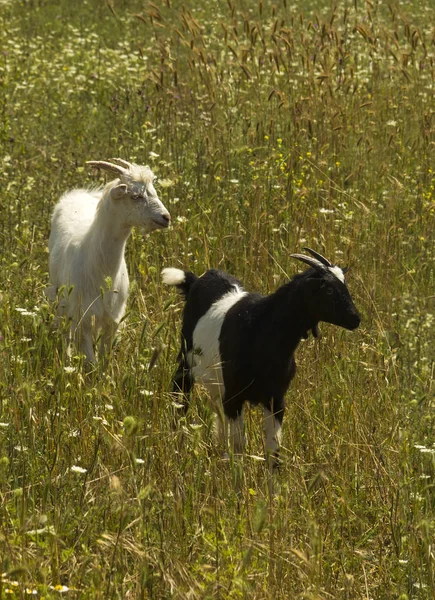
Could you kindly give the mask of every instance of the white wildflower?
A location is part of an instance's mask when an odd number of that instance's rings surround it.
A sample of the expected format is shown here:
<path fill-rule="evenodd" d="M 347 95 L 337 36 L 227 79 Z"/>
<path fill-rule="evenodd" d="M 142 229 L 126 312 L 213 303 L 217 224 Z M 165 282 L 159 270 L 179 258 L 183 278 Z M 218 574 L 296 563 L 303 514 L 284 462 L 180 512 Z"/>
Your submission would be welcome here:
<path fill-rule="evenodd" d="M 19 452 L 25 452 L 29 449 L 25 446 L 20 446 L 16 445 L 18 446 L 14 446 L 14 449 Z"/>
<path fill-rule="evenodd" d="M 79 466 L 78 465 L 74 465 L 69 469 L 73 472 L 83 474 L 87 472 L 87 469 Z"/>
<path fill-rule="evenodd" d="M 172 401 L 172 406 L 177 409 L 185 408 L 184 404 L 179 403 L 174 401 L 173 403 Z"/>
<path fill-rule="evenodd" d="M 158 181 L 159 186 L 162 188 L 168 188 L 174 185 L 176 183 L 170 179 L 165 178 L 167 179 L 162 179 Z"/>
<path fill-rule="evenodd" d="M 58 593 L 64 593 L 69 591 L 70 589 L 68 586 L 59 584 L 54 586 L 50 586 L 49 585 L 50 589 L 60 592 Z"/>
<path fill-rule="evenodd" d="M 24 316 L 29 316 L 33 317 L 37 316 L 36 312 L 30 311 L 24 308 L 18 307 L 16 307 L 15 310 Z"/>
<path fill-rule="evenodd" d="M 38 529 L 28 530 L 26 533 L 29 535 L 41 535 L 47 533 L 54 535 L 55 535 L 55 530 L 53 525 L 51 525 Z"/>

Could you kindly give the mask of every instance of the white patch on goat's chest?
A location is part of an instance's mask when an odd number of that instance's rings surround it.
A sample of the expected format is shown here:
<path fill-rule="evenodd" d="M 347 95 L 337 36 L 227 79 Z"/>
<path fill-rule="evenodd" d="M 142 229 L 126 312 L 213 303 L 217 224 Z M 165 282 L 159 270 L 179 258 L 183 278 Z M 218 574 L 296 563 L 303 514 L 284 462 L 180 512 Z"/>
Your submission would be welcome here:
<path fill-rule="evenodd" d="M 193 349 L 189 354 L 188 358 L 193 376 L 202 382 L 214 398 L 218 395 L 222 398 L 225 390 L 224 387 L 219 342 L 220 333 L 224 319 L 230 308 L 243 297 L 248 293 L 235 285 L 233 292 L 232 290 L 223 296 L 212 305 L 205 315 L 200 318 L 193 332 Z"/>
<path fill-rule="evenodd" d="M 343 283 L 345 283 L 345 279 L 344 274 L 341 268 L 337 266 L 332 266 L 334 267 L 328 267 L 328 270 L 335 276 Z"/>

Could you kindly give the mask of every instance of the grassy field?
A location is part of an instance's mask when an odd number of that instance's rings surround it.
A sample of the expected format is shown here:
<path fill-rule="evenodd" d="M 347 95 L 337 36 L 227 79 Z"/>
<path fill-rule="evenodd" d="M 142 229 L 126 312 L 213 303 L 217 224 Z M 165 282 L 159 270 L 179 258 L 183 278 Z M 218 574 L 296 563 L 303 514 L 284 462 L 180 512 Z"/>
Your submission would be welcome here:
<path fill-rule="evenodd" d="M 1 0 L 0 5 L 0 261 L 0 599 L 13 598 L 207 599 L 211 598 L 429 600 L 435 598 L 435 400 L 434 395 L 435 301 L 435 9 L 422 1 L 392 2 L 259 1 L 167 0 L 161 3 L 140 1 Z M 272 497 L 268 492 L 260 414 L 252 410 L 247 413 L 248 449 L 242 465 L 222 461 L 214 445 L 211 416 L 202 390 L 197 388 L 191 412 L 183 419 L 168 391 L 176 358 L 182 303 L 173 291 L 161 285 L 159 273 L 164 266 L 185 266 L 199 273 L 212 266 L 229 270 L 253 290 L 270 292 L 302 268 L 290 255 L 308 245 L 349 269 L 348 284 L 364 321 L 354 333 L 323 324 L 321 339 L 304 342 L 297 352 L 298 373 L 289 393 L 283 440 L 283 464 Z M 117 156 L 151 166 L 160 179 L 159 195 L 173 216 L 173 229 L 143 238 L 136 232 L 128 243 L 128 262 L 132 283 L 128 316 L 108 369 L 86 374 L 81 356 L 66 362 L 62 332 L 55 331 L 43 291 L 48 282 L 48 240 L 52 207 L 65 189 L 99 183 L 83 163 Z"/>

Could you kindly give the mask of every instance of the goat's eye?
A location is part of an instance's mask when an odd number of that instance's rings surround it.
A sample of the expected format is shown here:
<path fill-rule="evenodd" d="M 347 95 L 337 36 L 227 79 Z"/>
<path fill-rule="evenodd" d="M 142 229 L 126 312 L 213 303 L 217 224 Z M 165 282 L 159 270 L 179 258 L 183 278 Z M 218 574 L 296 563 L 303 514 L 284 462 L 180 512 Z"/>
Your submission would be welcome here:
<path fill-rule="evenodd" d="M 326 290 L 326 292 L 328 295 L 332 295 L 334 292 L 334 288 L 330 286 L 328 286 Z"/>
<path fill-rule="evenodd" d="M 138 201 L 142 199 L 142 195 L 140 194 L 135 194 L 130 197 L 135 201 Z"/>

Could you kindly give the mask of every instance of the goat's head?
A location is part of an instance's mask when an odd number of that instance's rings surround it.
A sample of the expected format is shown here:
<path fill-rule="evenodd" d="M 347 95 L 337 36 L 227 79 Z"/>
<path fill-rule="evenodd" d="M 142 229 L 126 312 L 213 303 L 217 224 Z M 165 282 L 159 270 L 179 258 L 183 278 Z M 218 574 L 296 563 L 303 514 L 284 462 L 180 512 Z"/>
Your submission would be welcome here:
<path fill-rule="evenodd" d="M 104 161 L 88 161 L 86 164 L 114 173 L 118 178 L 110 189 L 111 198 L 115 201 L 123 203 L 123 210 L 129 225 L 140 227 L 144 233 L 161 228 L 167 228 L 170 223 L 170 214 L 160 200 L 154 187 L 155 176 L 149 167 L 133 164 L 118 158 L 119 159 L 110 159 L 116 163 Z"/>
<path fill-rule="evenodd" d="M 317 322 L 322 321 L 337 325 L 351 330 L 357 328 L 360 323 L 360 315 L 354 304 L 347 287 L 344 276 L 347 269 L 338 267 L 316 252 L 308 248 L 303 248 L 313 256 L 298 254 L 290 255 L 313 268 L 307 271 L 303 289 L 306 290 L 304 302 L 315 325 L 312 332 L 317 332 Z"/>

